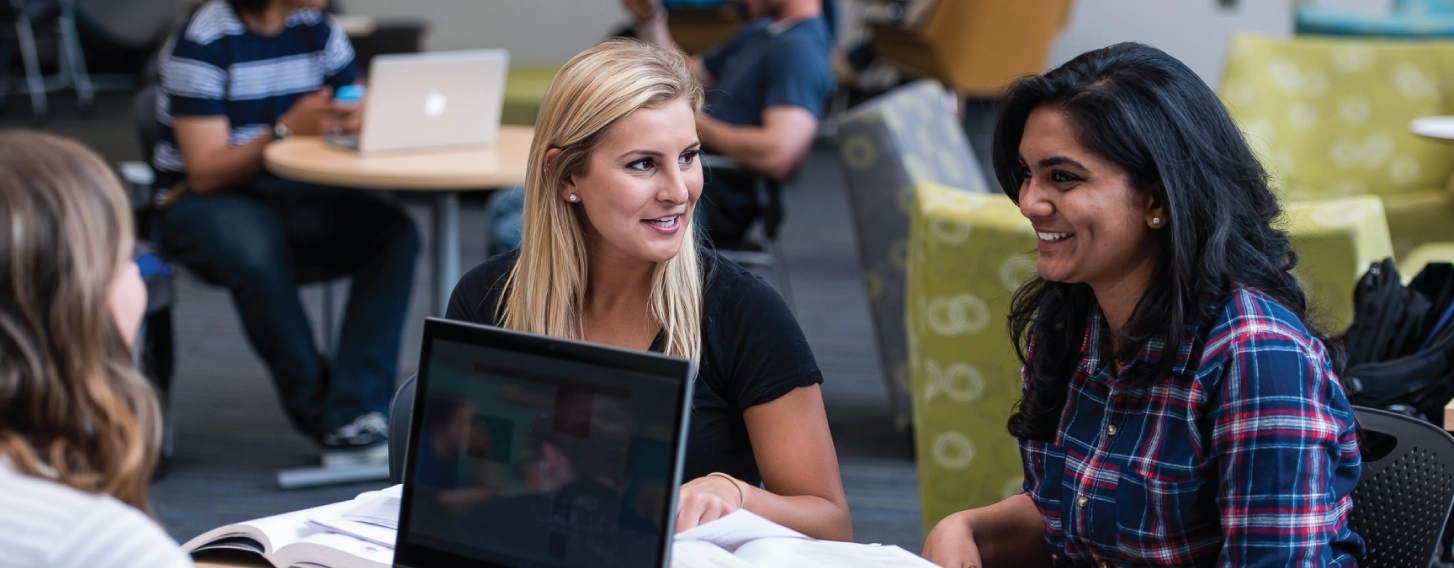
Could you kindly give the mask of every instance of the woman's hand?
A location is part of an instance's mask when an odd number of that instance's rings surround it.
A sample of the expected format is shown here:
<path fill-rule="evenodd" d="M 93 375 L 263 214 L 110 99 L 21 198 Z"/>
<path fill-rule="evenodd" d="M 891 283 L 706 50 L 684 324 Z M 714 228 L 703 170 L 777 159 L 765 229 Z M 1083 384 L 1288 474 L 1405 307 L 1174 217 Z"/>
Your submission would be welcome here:
<path fill-rule="evenodd" d="M 738 510 L 743 506 L 745 493 L 738 484 L 743 483 L 725 475 L 708 475 L 683 484 L 679 492 L 677 517 L 675 531 L 681 532 L 720 518 Z"/>
<path fill-rule="evenodd" d="M 970 515 L 971 511 L 962 511 L 944 518 L 930 531 L 923 548 L 923 557 L 945 568 L 979 568 L 983 566 L 978 548 L 974 541 Z"/>

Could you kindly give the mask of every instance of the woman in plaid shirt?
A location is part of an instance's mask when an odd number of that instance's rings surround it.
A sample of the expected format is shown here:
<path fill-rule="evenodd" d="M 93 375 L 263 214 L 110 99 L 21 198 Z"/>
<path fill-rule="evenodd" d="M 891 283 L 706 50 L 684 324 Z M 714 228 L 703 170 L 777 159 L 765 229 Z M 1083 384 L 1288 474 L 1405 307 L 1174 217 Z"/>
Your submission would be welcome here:
<path fill-rule="evenodd" d="M 924 556 L 944 566 L 1355 566 L 1364 544 L 1346 523 L 1361 466 L 1353 413 L 1334 371 L 1328 344 L 1307 320 L 1307 300 L 1290 271 L 1297 261 L 1277 223 L 1281 211 L 1266 174 L 1214 93 L 1185 65 L 1156 48 L 1127 42 L 1087 53 L 1050 72 L 1017 82 L 1001 102 L 992 151 L 996 176 L 1039 235 L 1038 275 L 1015 294 L 1010 325 L 1023 366 L 1024 394 L 1008 428 L 1020 441 L 1026 492 L 990 506 L 954 514 L 939 523 L 925 542 Z"/>

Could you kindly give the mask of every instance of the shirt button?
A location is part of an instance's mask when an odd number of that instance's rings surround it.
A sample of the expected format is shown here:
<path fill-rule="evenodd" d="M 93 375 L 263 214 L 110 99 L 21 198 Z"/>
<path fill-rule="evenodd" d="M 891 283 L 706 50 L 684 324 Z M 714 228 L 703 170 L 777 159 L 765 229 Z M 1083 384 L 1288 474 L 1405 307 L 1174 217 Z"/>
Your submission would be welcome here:
<path fill-rule="evenodd" d="M 1115 435 L 1117 431 L 1116 425 L 1108 425 L 1106 429 L 1107 435 Z"/>
<path fill-rule="evenodd" d="M 1077 500 L 1078 506 L 1083 507 L 1087 506 L 1088 502 L 1088 498 L 1085 496 L 1080 496 Z"/>

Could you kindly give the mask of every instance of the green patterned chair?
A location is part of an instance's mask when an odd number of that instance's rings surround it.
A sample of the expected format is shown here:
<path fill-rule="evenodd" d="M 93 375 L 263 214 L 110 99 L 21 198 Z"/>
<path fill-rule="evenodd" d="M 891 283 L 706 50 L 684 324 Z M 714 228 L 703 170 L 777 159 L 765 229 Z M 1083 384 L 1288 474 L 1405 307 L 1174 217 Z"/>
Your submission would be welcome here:
<path fill-rule="evenodd" d="M 1360 195 L 1376 195 L 1382 199 L 1395 255 L 1400 259 L 1423 243 L 1454 241 L 1454 201 L 1449 188 L 1454 166 L 1454 147 L 1422 139 L 1409 132 L 1409 121 L 1422 116 L 1454 114 L 1454 41 L 1406 41 L 1301 37 L 1289 39 L 1243 35 L 1233 38 L 1219 94 L 1272 174 L 1285 199 L 1294 202 Z M 1309 261 L 1323 253 L 1317 249 L 1300 250 Z"/>
<path fill-rule="evenodd" d="M 863 275 L 875 324 L 881 362 L 897 426 L 907 428 L 910 418 L 907 341 L 904 330 L 904 270 L 908 255 L 909 221 L 915 182 L 932 182 L 982 193 L 986 191 L 981 170 L 949 105 L 948 92 L 936 81 L 924 80 L 901 87 L 846 112 L 839 121 L 840 151 L 854 220 Z"/>
<path fill-rule="evenodd" d="M 928 182 L 915 184 L 916 200 L 911 225 L 907 280 L 907 326 L 915 441 L 921 497 L 921 510 L 925 533 L 945 516 L 956 511 L 991 504 L 1022 491 L 1022 469 L 1016 440 L 1007 432 L 1006 422 L 1021 391 L 1020 366 L 1006 327 L 1011 297 L 1019 285 L 1034 274 L 1036 238 L 1029 222 L 1003 193 L 972 193 Z"/>
<path fill-rule="evenodd" d="M 1299 252 L 1299 264 L 1293 272 L 1308 293 L 1312 319 L 1324 332 L 1335 333 L 1343 331 L 1351 323 L 1353 312 L 1353 293 L 1357 280 L 1372 264 L 1394 255 L 1381 200 L 1377 196 L 1365 195 L 1352 197 L 1293 202 L 1285 206 L 1286 228 L 1290 235 L 1293 249 Z"/>

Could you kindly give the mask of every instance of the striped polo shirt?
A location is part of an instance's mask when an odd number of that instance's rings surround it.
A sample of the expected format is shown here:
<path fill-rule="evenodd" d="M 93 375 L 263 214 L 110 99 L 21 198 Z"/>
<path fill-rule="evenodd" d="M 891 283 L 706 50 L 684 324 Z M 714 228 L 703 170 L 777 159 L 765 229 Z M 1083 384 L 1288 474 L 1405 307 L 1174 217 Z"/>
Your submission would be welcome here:
<path fill-rule="evenodd" d="M 238 145 L 271 134 L 272 125 L 302 95 L 328 85 L 337 87 L 354 83 L 359 78 L 349 40 L 333 20 L 316 10 L 296 10 L 288 15 L 283 31 L 268 37 L 248 29 L 226 0 L 211 0 L 198 9 L 165 45 L 158 60 L 161 79 L 156 115 L 161 127 L 152 162 L 159 187 L 170 187 L 185 176 L 186 166 L 175 140 L 171 117 L 225 116 L 230 124 L 230 144 Z"/>

